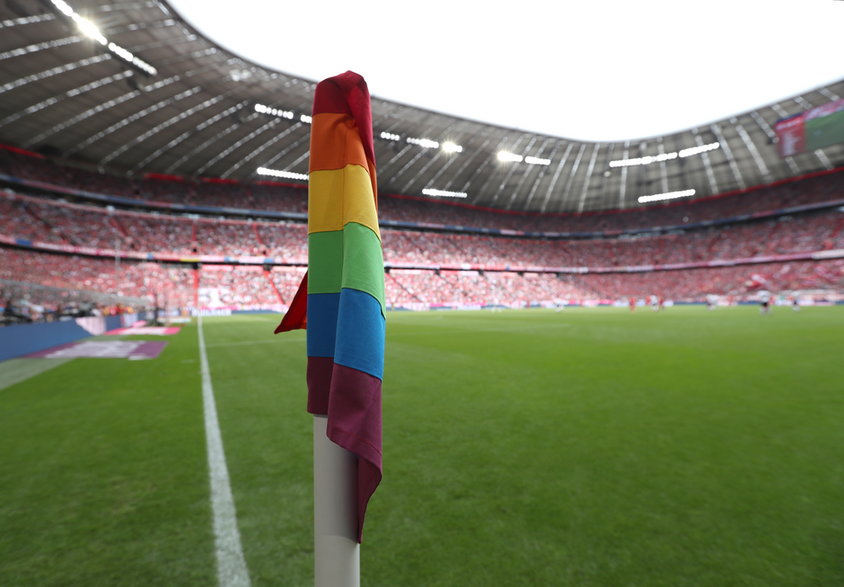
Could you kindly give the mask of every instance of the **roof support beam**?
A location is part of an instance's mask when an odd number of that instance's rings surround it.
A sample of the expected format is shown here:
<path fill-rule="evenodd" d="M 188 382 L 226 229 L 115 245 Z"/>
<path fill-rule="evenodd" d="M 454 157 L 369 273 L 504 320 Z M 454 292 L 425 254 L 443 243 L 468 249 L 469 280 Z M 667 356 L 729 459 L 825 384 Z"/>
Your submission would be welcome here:
<path fill-rule="evenodd" d="M 771 174 L 767 166 L 761 156 L 755 144 L 748 133 L 740 123 L 735 128 L 740 137 L 750 152 L 759 170 L 766 182 L 770 180 Z"/>
<path fill-rule="evenodd" d="M 583 211 L 591 180 L 593 176 L 593 172 L 600 147 L 600 143 L 594 143 L 593 150 L 585 176 L 578 205 L 577 212 L 582 213 Z"/>
<path fill-rule="evenodd" d="M 523 208 L 528 209 L 542 179 L 545 175 L 544 165 L 537 170 L 529 191 L 522 203 Z M 512 210 L 514 204 L 518 201 L 517 197 L 520 193 L 522 184 L 527 180 L 528 174 L 526 173 L 521 180 L 517 189 L 513 190 L 509 201 L 505 209 Z M 554 142 L 554 146 L 548 159 L 553 161 L 556 155 L 559 143 L 551 138 L 547 136 L 538 152 L 544 154 L 549 143 Z"/>
<path fill-rule="evenodd" d="M 711 124 L 710 128 L 721 145 L 721 149 L 723 150 L 735 179 L 740 189 L 746 189 L 747 185 L 734 156 L 730 145 L 722 133 L 718 124 Z"/>
<path fill-rule="evenodd" d="M 554 175 L 546 191 L 545 198 L 539 211 L 545 213 L 547 209 L 558 180 L 570 154 L 575 144 L 571 141 L 568 145 L 564 154 L 556 168 Z"/>

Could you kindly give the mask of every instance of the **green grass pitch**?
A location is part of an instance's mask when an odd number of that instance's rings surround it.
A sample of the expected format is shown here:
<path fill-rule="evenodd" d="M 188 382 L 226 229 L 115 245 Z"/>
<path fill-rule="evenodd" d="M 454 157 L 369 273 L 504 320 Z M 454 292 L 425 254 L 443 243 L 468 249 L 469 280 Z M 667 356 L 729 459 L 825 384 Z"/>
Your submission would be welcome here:
<path fill-rule="evenodd" d="M 844 307 L 779 309 L 762 316 L 756 307 L 706 309 L 698 306 L 670 308 L 662 312 L 610 308 L 487 312 L 392 313 L 389 317 L 384 389 L 384 481 L 370 503 L 361 554 L 362 584 L 370 586 L 783 586 L 844 585 Z M 216 582 L 196 324 L 175 335 L 155 360 L 75 359 L 0 391 L 0 586 L 208 585 Z M 243 315 L 204 319 L 205 338 L 243 548 L 253 585 L 312 585 L 311 417 L 306 412 L 304 332 L 271 335 L 278 316 Z"/>

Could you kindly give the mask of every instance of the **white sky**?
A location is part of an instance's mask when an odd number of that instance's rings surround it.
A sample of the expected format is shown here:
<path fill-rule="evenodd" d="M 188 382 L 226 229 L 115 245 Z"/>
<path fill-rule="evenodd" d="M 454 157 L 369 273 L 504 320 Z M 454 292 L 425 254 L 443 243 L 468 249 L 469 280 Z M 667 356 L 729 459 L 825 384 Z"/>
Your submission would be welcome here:
<path fill-rule="evenodd" d="M 249 60 L 292 75 L 317 81 L 350 69 L 366 78 L 372 96 L 475 120 L 578 140 L 611 141 L 664 135 L 725 118 L 840 80 L 844 77 L 844 0 L 618 0 L 496 1 L 426 0 L 418 2 L 350 0 L 297 1 L 241 0 L 235 3 L 204 0 L 168 0 L 181 16 L 217 44 Z"/>

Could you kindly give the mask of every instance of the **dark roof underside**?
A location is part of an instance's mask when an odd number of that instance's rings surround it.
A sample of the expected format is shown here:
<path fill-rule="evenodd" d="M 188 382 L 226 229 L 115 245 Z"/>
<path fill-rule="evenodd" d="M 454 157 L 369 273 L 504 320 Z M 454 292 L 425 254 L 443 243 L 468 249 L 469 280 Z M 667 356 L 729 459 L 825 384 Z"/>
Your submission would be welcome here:
<path fill-rule="evenodd" d="M 310 113 L 315 82 L 260 67 L 227 52 L 192 29 L 163 1 L 69 2 L 75 10 L 97 24 L 105 37 L 157 68 L 151 76 L 131 67 L 76 30 L 76 26 L 47 3 L 34 0 L 2 0 L 0 7 L 0 143 L 44 153 L 59 160 L 90 165 L 110 173 L 135 177 L 151 172 L 191 177 L 218 177 L 249 181 L 264 179 L 256 174 L 258 166 L 307 174 L 310 126 L 299 117 Z M 737 190 L 844 165 L 844 145 L 838 144 L 783 159 L 778 155 L 773 126 L 778 120 L 844 97 L 844 80 L 738 116 L 667 136 L 614 143 L 588 143 L 493 126 L 376 99 L 372 103 L 380 191 L 420 196 L 425 187 L 467 193 L 466 203 L 503 209 L 568 212 L 637 207 L 637 196 L 692 189 L 697 197 Z M 611 161 L 671 153 L 717 142 L 720 149 L 645 165 L 610 167 Z M 407 142 L 407 137 L 456 142 L 464 151 L 455 154 Z M 499 149 L 550 161 L 546 166 L 497 160 Z M 280 110 L 276 115 L 255 112 L 256 102 Z M 398 140 L 380 139 L 381 131 L 396 135 Z"/>

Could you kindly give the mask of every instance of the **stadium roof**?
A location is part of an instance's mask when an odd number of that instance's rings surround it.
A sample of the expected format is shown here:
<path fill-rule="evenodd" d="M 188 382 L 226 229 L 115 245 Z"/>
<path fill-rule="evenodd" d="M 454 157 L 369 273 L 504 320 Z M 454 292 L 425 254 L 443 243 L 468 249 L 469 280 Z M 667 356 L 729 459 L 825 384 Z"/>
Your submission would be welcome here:
<path fill-rule="evenodd" d="M 115 3 L 66 0 L 2 0 L 0 14 L 0 142 L 118 174 L 140 177 L 148 172 L 193 177 L 216 177 L 246 181 L 282 177 L 281 181 L 300 182 L 307 172 L 310 110 L 315 81 L 273 70 L 227 51 L 191 27 L 167 3 L 154 0 Z M 691 194 L 695 197 L 743 189 L 844 164 L 844 145 L 838 144 L 783 158 L 778 153 L 773 125 L 779 120 L 844 97 L 844 79 L 729 118 L 663 136 L 612 142 L 587 142 L 494 125 L 374 97 L 373 118 L 380 190 L 385 193 L 447 197 L 465 195 L 463 202 L 504 209 L 561 212 L 636 207 L 640 197 L 666 193 Z M 402 38 L 385 40 L 385 51 L 401 51 Z M 276 29 L 311 26 L 294 20 L 278 24 Z M 259 167 L 277 175 L 258 175 Z"/>

